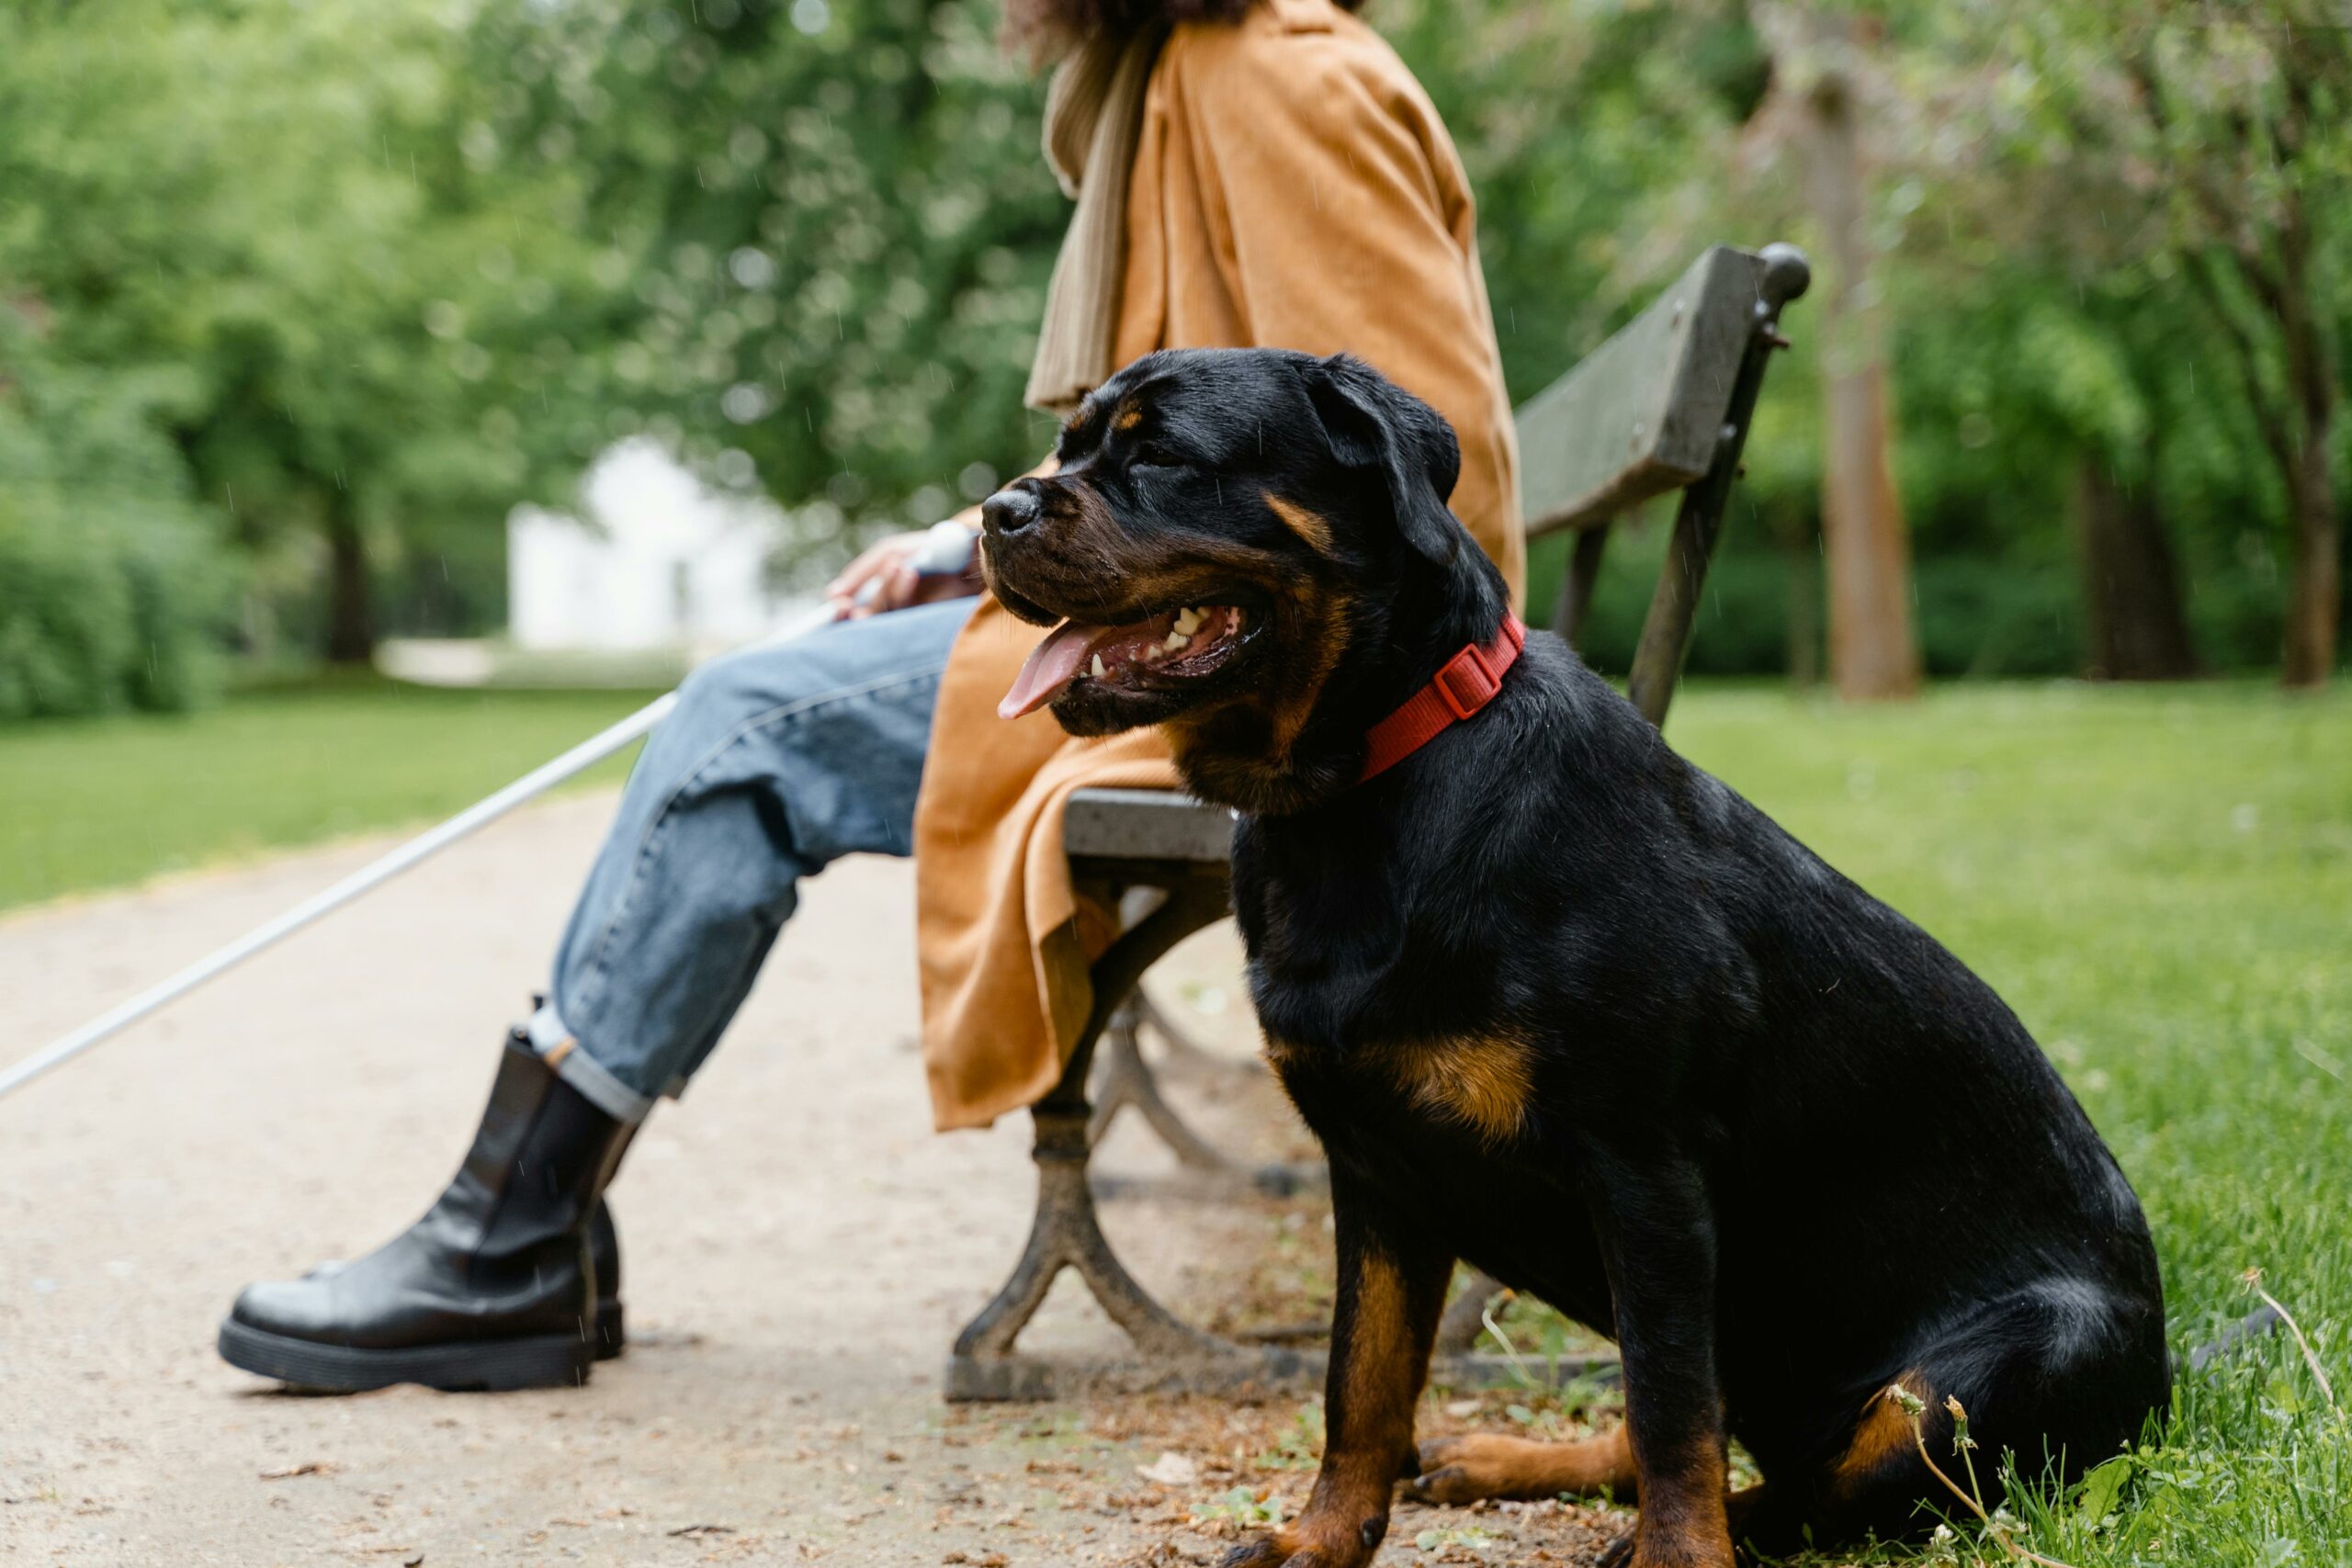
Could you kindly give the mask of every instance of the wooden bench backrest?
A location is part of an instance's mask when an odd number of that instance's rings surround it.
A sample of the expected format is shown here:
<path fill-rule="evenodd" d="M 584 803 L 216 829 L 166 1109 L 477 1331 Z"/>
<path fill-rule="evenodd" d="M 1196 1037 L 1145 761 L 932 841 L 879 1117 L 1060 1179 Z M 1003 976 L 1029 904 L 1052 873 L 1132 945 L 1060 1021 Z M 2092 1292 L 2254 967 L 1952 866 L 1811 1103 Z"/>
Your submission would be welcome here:
<path fill-rule="evenodd" d="M 1708 250 L 1642 313 L 1517 412 L 1521 508 L 1528 537 L 1596 525 L 1654 496 L 1690 485 L 1704 474 L 1714 458 L 1740 364 L 1757 331 L 1768 263 L 1756 254 L 1720 244 Z"/>

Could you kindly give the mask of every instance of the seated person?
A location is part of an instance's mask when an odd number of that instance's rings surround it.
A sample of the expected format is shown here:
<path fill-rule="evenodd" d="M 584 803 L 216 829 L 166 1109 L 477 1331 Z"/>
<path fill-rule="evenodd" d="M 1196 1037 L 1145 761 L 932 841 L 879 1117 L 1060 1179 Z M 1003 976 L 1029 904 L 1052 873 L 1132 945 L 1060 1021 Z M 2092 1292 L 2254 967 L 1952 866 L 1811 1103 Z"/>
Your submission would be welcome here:
<path fill-rule="evenodd" d="M 915 853 L 926 1060 L 940 1127 L 980 1126 L 1051 1088 L 1091 1007 L 1086 963 L 1103 921 L 1081 915 L 1059 852 L 1058 812 L 1071 792 L 1091 785 L 1174 786 L 1157 732 L 1075 741 L 1043 711 L 1007 723 L 996 708 L 1038 635 L 979 594 L 977 577 L 918 578 L 913 534 L 869 549 L 833 585 L 842 619 L 815 635 L 722 658 L 695 671 L 640 757 L 559 947 L 545 1001 L 505 1043 L 482 1122 L 461 1169 L 424 1219 L 363 1259 L 244 1290 L 220 1328 L 220 1353 L 240 1368 L 316 1389 L 361 1390 L 405 1381 L 465 1389 L 572 1384 L 619 1342 L 616 1243 L 601 1198 L 636 1128 L 661 1096 L 678 1094 L 718 1042 L 796 907 L 798 880 L 849 852 Z M 1013 41 L 1068 45 L 1048 100 L 1047 155 L 1079 202 L 1056 271 L 1027 398 L 1063 412 L 1118 367 L 1160 347 L 1263 346 L 1359 355 L 1440 410 L 1458 432 L 1464 463 L 1452 507 L 1520 590 L 1522 569 L 1511 418 L 1477 253 L 1472 197 L 1451 139 L 1419 84 L 1373 29 L 1331 0 L 1013 0 Z"/>

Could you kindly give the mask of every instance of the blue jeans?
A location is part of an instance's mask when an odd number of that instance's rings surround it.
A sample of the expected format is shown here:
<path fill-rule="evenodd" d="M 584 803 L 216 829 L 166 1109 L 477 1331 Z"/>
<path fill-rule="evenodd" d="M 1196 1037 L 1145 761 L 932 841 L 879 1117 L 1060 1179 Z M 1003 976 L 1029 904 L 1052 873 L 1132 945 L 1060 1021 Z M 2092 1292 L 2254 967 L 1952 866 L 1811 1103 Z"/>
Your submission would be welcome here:
<path fill-rule="evenodd" d="M 797 882 L 847 852 L 911 853 L 913 813 L 940 681 L 952 644 L 977 601 L 963 598 L 836 625 L 787 643 L 751 649 L 705 664 L 682 685 L 679 705 L 649 739 L 559 949 L 548 998 L 528 1026 L 533 1045 L 583 1095 L 622 1121 L 641 1121 L 660 1094 L 676 1094 L 717 1043 L 797 902 Z"/>

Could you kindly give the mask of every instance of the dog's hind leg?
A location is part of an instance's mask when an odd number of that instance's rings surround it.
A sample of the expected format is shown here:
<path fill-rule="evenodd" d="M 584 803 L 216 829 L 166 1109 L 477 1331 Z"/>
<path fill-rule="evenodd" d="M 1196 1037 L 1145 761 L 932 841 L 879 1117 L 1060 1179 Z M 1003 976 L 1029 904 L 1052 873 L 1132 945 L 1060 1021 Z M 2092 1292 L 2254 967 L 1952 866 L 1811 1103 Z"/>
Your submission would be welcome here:
<path fill-rule="evenodd" d="M 2004 1450 L 2014 1454 L 2020 1475 L 2033 1482 L 2052 1467 L 2068 1478 L 2098 1463 L 2137 1437 L 2146 1416 L 2165 1399 L 2168 1380 L 2160 1303 L 2139 1308 L 2098 1285 L 2073 1277 L 2041 1281 L 1985 1303 L 1930 1339 L 1894 1384 L 1922 1406 L 1915 1416 L 1889 1387 L 1864 1397 L 1844 1450 L 1820 1472 L 1802 1506 L 1769 1507 L 1750 1522 L 1760 1548 L 1792 1550 L 1808 1528 L 1814 1543 L 1825 1547 L 1874 1534 L 1889 1540 L 1922 1534 L 1941 1517 L 1969 1512 L 1928 1468 L 1928 1459 L 1964 1489 L 1973 1481 L 1988 1511 L 2002 1502 L 1998 1475 Z M 1946 1401 L 1956 1400 L 1967 1415 L 1973 1452 L 1954 1453 L 1955 1419 Z"/>
<path fill-rule="evenodd" d="M 1579 1441 L 1548 1442 L 1493 1434 L 1478 1434 L 1430 1439 L 1419 1445 L 1420 1473 L 1408 1491 L 1416 1501 L 1453 1506 L 1481 1499 L 1541 1500 L 1562 1495 L 1590 1495 L 1606 1492 L 1628 1502 L 1635 1495 L 1636 1475 L 1626 1429 L 1622 1425 L 1604 1434 Z"/>

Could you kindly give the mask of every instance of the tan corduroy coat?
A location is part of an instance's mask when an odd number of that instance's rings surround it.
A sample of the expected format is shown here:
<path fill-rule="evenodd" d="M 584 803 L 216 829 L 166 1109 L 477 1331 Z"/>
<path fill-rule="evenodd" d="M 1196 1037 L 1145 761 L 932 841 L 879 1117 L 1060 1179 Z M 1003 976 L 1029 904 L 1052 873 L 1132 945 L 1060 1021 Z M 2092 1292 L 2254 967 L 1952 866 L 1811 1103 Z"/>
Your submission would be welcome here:
<path fill-rule="evenodd" d="M 1166 347 L 1262 346 L 1357 355 L 1436 407 L 1458 432 L 1464 461 L 1452 508 L 1521 591 L 1524 570 L 1511 418 L 1476 249 L 1472 198 L 1453 141 L 1419 85 L 1383 39 L 1328 0 L 1266 0 L 1238 24 L 1187 24 L 1174 28 L 1153 71 L 1129 193 L 1126 264 L 1115 363 Z M 936 1121 L 942 1129 L 978 1125 L 1033 1102 L 1052 1087 L 1091 1006 L 1086 963 L 1109 937 L 1105 911 L 1080 909 L 1061 849 L 1061 810 L 1071 792 L 1092 785 L 1175 787 L 1168 749 L 1156 729 L 1089 741 L 1068 738 L 1046 710 L 1007 722 L 995 708 L 1042 632 L 982 602 L 955 649 L 942 687 L 914 827 L 924 1046 Z"/>

